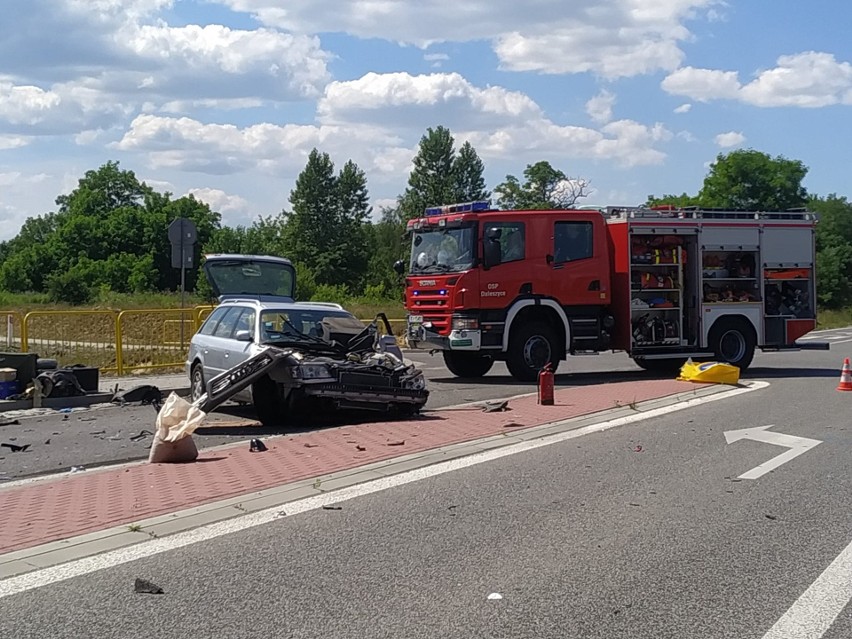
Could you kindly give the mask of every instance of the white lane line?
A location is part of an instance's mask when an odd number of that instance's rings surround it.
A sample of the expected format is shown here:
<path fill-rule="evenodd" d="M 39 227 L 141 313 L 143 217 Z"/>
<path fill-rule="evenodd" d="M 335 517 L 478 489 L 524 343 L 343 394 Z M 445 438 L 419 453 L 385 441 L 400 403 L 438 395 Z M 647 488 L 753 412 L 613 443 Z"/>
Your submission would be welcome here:
<path fill-rule="evenodd" d="M 618 418 L 581 428 L 440 463 L 277 506 L 243 516 L 215 523 L 170 536 L 139 543 L 135 545 L 12 577 L 0 581 L 0 598 L 6 597 L 123 564 L 266 524 L 286 516 L 294 515 L 421 480 L 576 438 L 664 415 L 768 387 L 770 383 L 763 381 L 752 381 L 741 387 Z"/>
<path fill-rule="evenodd" d="M 818 639 L 826 633 L 840 613 L 852 598 L 852 543 L 850 543 L 774 625 L 763 637 L 763 639 Z"/>

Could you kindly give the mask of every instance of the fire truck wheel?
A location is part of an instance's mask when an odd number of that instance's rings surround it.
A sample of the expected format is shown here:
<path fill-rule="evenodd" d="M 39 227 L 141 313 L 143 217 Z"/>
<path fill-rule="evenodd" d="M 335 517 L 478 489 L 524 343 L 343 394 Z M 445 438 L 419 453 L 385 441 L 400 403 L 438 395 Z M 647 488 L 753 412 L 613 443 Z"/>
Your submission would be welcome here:
<path fill-rule="evenodd" d="M 443 351 L 443 356 L 445 364 L 452 374 L 461 378 L 475 378 L 484 376 L 493 366 L 493 359 L 485 355 L 475 352 Z"/>
<path fill-rule="evenodd" d="M 709 345 L 714 349 L 715 356 L 719 361 L 730 364 L 744 370 L 751 364 L 754 354 L 756 342 L 753 327 L 745 320 L 734 318 L 721 319 L 714 324 L 708 336 Z"/>
<path fill-rule="evenodd" d="M 552 329 L 546 324 L 542 322 L 533 322 L 519 326 L 512 331 L 507 358 L 507 365 L 510 372 L 517 380 L 527 382 L 535 382 L 540 371 L 546 363 L 550 362 L 552 372 L 556 372 L 559 362 L 559 355 L 557 349 L 558 341 Z"/>
<path fill-rule="evenodd" d="M 267 427 L 283 425 L 285 419 L 285 413 L 286 409 L 280 387 L 269 376 L 264 376 L 252 385 L 252 396 L 255 412 L 262 425 Z"/>

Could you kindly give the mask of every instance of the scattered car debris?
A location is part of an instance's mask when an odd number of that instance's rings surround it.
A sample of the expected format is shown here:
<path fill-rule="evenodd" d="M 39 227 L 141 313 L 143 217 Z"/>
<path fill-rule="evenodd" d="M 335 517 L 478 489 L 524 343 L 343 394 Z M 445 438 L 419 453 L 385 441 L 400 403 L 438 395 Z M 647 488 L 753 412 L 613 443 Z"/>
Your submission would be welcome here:
<path fill-rule="evenodd" d="M 250 443 L 250 452 L 254 453 L 255 452 L 264 452 L 268 450 L 267 446 L 263 442 L 263 441 L 258 438 L 253 438 Z"/>
<path fill-rule="evenodd" d="M 765 514 L 765 517 L 770 520 L 777 520 L 777 516 L 769 514 Z"/>
<path fill-rule="evenodd" d="M 141 441 L 148 437 L 153 437 L 153 432 L 146 430 L 141 430 L 138 434 L 130 437 L 129 440 L 135 442 Z"/>
<path fill-rule="evenodd" d="M 106 431 L 104 430 L 100 430 L 98 431 L 92 431 L 88 434 L 95 436 L 98 435 L 102 435 L 106 434 Z"/>
<path fill-rule="evenodd" d="M 0 420 L 0 426 L 16 425 L 20 425 L 20 424 L 19 420 L 15 419 L 7 419 L 3 420 Z"/>
<path fill-rule="evenodd" d="M 511 410 L 508 406 L 508 400 L 504 400 L 502 401 L 488 401 L 484 402 L 483 408 L 483 412 L 491 413 L 492 412 L 501 412 Z"/>
<path fill-rule="evenodd" d="M 319 444 L 307 443 L 306 444 L 305 442 L 304 447 L 309 448 L 319 447 Z"/>
<path fill-rule="evenodd" d="M 51 441 L 51 439 L 47 439 L 46 441 L 45 439 L 44 445 L 50 445 Z"/>
<path fill-rule="evenodd" d="M 81 466 L 72 466 L 69 472 L 72 473 L 77 473 L 82 472 L 86 470 L 85 467 Z"/>
<path fill-rule="evenodd" d="M 14 453 L 17 452 L 26 452 L 29 448 L 31 444 L 26 444 L 21 446 L 9 443 L 2 443 L 0 446 L 8 448 Z"/>
<path fill-rule="evenodd" d="M 159 586 L 147 580 L 139 578 L 136 578 L 134 586 L 135 593 L 148 594 L 164 594 L 164 590 Z"/>
<path fill-rule="evenodd" d="M 500 600 L 503 598 L 501 594 L 496 592 L 488 595 L 487 598 L 489 600 Z"/>
<path fill-rule="evenodd" d="M 395 441 L 387 442 L 387 446 L 401 446 L 405 445 L 405 440 L 397 440 L 399 441 Z"/>
<path fill-rule="evenodd" d="M 641 453 L 644 450 L 642 446 L 640 445 L 638 445 L 633 448 L 633 452 Z"/>
<path fill-rule="evenodd" d="M 337 511 L 342 510 L 342 507 L 340 506 L 329 505 L 326 505 L 322 506 L 323 511 L 324 510 L 332 510 Z"/>
<path fill-rule="evenodd" d="M 509 421 L 511 422 L 504 423 L 503 426 L 505 428 L 511 428 L 524 427 L 525 425 L 521 423 L 513 421 Z"/>
<path fill-rule="evenodd" d="M 363 451 L 362 452 L 367 450 L 365 446 L 360 445 L 356 445 L 356 449 L 359 451 Z"/>
<path fill-rule="evenodd" d="M 158 387 L 150 384 L 143 384 L 126 390 L 115 393 L 111 402 L 123 406 L 129 403 L 133 403 L 138 402 L 142 405 L 150 404 L 154 406 L 155 410 L 159 413 L 162 405 L 162 393 Z"/>

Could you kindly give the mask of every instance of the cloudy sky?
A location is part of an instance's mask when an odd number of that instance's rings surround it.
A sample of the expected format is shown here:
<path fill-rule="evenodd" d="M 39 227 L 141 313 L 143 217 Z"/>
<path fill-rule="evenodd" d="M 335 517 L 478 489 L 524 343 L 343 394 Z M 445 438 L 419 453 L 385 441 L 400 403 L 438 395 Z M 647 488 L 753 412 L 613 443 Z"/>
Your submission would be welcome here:
<path fill-rule="evenodd" d="M 588 204 L 640 204 L 648 194 L 697 192 L 714 156 L 740 147 L 800 159 L 811 168 L 805 184 L 812 193 L 847 195 L 852 152 L 852 48 L 848 33 L 852 4 L 780 0 L 767 3 L 706 0 L 525 0 L 60 0 L 5 0 L 0 32 L 0 240 L 15 236 L 25 218 L 53 210 L 56 196 L 70 191 L 85 172 L 113 159 L 160 191 L 195 195 L 221 212 L 227 224 L 244 224 L 287 207 L 290 190 L 312 147 L 329 153 L 338 167 L 351 157 L 366 173 L 374 207 L 385 205 L 404 189 L 416 145 L 428 126 L 449 126 L 458 143 L 470 139 L 485 163 L 489 188 L 511 173 L 520 177 L 526 165 L 544 159 L 571 176 L 590 180 L 594 193 Z"/>

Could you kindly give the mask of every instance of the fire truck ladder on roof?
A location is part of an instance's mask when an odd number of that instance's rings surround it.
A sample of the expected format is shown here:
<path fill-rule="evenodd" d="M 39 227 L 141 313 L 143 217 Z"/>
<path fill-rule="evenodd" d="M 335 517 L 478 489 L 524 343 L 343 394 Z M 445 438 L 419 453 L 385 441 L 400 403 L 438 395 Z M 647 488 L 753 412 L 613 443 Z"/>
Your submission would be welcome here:
<path fill-rule="evenodd" d="M 804 221 L 817 219 L 817 214 L 803 209 L 792 209 L 788 211 L 750 211 L 693 207 L 677 208 L 614 207 L 610 206 L 606 208 L 607 216 L 614 219 L 641 218 L 652 219 L 726 219 L 730 220 L 743 219 L 754 219 L 759 220 L 772 219 L 799 220 Z"/>

